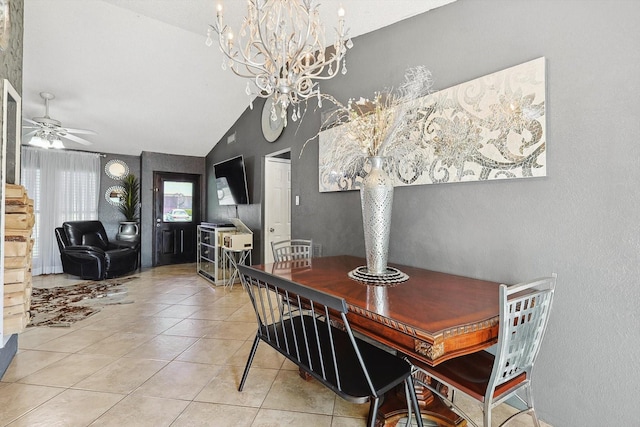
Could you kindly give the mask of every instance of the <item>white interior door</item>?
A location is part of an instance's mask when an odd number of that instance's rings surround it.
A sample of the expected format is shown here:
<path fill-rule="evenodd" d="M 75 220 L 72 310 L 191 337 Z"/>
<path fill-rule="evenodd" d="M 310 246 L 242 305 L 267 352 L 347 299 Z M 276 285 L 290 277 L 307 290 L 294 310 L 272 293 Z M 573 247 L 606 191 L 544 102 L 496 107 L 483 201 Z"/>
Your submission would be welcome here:
<path fill-rule="evenodd" d="M 273 262 L 273 256 L 271 246 L 271 242 L 276 241 L 287 240 L 291 238 L 291 163 L 290 159 L 286 159 L 271 157 L 265 157 L 265 192 L 264 203 L 265 215 L 264 228 L 265 232 L 264 247 L 263 251 L 264 255 L 263 263 L 269 263 Z"/>

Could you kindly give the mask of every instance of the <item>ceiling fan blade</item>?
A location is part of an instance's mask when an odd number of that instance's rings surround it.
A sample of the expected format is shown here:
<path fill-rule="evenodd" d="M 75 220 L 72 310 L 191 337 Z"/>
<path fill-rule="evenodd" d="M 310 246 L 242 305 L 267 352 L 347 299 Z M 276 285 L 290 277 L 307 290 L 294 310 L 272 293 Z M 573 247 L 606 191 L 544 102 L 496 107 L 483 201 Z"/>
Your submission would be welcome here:
<path fill-rule="evenodd" d="M 85 145 L 92 145 L 93 143 L 89 141 L 71 134 L 59 134 L 60 137 L 63 138 L 69 139 L 71 141 Z"/>
<path fill-rule="evenodd" d="M 23 121 L 28 123 L 34 125 L 41 127 L 42 125 L 39 123 L 33 120 L 27 118 L 23 118 Z"/>
<path fill-rule="evenodd" d="M 25 140 L 28 138 L 29 138 L 34 135 L 39 131 L 37 130 L 32 130 L 34 131 L 30 131 L 27 133 L 23 134 L 22 139 Z"/>
<path fill-rule="evenodd" d="M 97 135 L 97 133 L 95 131 L 84 129 L 64 128 L 61 128 L 62 131 L 65 131 L 69 133 L 80 134 L 86 134 Z"/>

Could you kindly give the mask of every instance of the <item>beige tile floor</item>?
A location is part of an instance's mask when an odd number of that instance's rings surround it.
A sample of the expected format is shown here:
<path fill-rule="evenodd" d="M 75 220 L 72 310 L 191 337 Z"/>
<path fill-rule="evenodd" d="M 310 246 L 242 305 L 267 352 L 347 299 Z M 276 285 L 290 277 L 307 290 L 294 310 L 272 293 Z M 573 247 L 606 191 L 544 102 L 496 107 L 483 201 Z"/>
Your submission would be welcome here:
<path fill-rule="evenodd" d="M 136 278 L 126 284 L 132 303 L 105 307 L 102 311 L 67 328 L 37 327 L 28 329 L 20 335 L 18 353 L 0 382 L 0 426 L 238 426 L 265 427 L 269 426 L 348 427 L 364 425 L 369 405 L 350 405 L 316 382 L 305 382 L 298 376 L 296 367 L 265 345 L 260 345 L 243 392 L 238 392 L 237 388 L 255 332 L 255 319 L 247 298 L 238 284 L 231 289 L 213 286 L 196 274 L 193 263 L 145 270 L 135 274 Z M 63 274 L 34 277 L 34 287 L 61 286 L 83 282 L 76 278 Z M 534 425 L 528 416 L 523 416 L 510 425 L 521 427 Z M 504 419 L 509 411 L 498 411 L 496 419 Z M 472 414 L 482 417 L 478 407 Z"/>

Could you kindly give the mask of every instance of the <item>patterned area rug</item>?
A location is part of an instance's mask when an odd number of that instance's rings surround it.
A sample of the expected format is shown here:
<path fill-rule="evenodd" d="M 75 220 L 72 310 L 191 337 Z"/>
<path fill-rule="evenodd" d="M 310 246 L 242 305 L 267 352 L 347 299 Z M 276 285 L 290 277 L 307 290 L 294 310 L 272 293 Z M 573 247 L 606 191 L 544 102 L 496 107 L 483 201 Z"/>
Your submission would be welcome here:
<path fill-rule="evenodd" d="M 116 304 L 125 304 L 132 303 L 132 300 L 127 300 L 127 289 L 123 284 L 137 277 L 123 277 L 125 278 L 110 279 L 99 281 L 89 281 L 75 285 L 47 288 L 33 288 L 30 311 L 31 315 L 31 320 L 28 326 L 44 326 L 67 327 L 100 311 L 102 306 Z"/>

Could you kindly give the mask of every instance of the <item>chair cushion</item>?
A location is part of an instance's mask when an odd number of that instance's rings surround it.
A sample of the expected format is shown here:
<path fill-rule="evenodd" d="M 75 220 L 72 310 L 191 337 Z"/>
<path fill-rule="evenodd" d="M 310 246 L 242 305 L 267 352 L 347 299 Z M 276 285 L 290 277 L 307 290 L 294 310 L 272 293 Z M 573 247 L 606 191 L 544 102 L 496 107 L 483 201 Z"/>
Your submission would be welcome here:
<path fill-rule="evenodd" d="M 482 402 L 484 399 L 494 362 L 494 356 L 490 353 L 486 351 L 480 351 L 465 356 L 457 357 L 439 364 L 433 367 L 427 365 L 416 361 L 413 363 L 436 378 L 441 378 L 449 383 L 454 387 Z M 523 373 L 512 379 L 497 387 L 493 397 L 496 397 L 526 380 L 526 373 Z"/>

